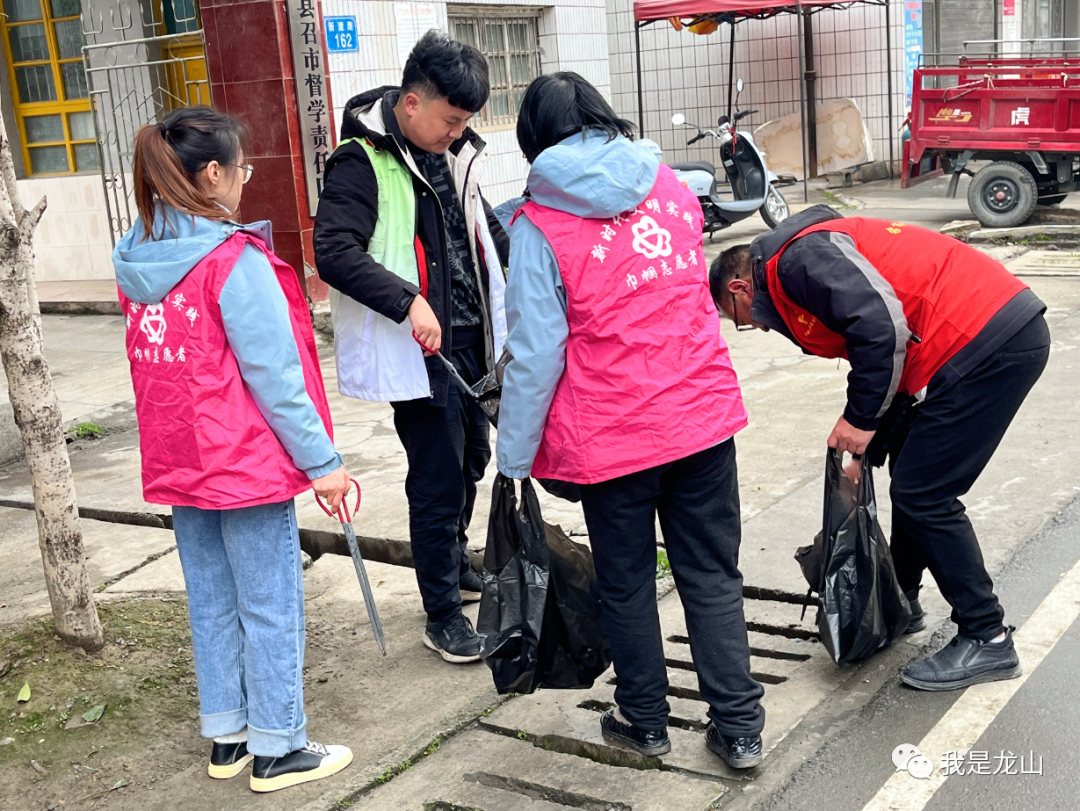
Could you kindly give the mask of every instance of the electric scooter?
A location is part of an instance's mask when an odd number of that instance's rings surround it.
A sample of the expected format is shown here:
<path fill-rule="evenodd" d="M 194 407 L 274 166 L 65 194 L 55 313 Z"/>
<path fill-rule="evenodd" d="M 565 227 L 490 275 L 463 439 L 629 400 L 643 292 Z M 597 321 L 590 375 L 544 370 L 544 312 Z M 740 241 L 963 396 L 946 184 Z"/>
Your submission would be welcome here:
<path fill-rule="evenodd" d="M 758 149 L 749 132 L 734 130 L 733 124 L 757 110 L 738 111 L 738 97 L 744 82 L 738 78 L 734 117 L 720 116 L 716 130 L 705 130 L 688 123 L 684 115 L 678 112 L 671 119 L 674 126 L 694 126 L 698 133 L 686 143 L 690 145 L 710 136 L 720 141 L 720 155 L 733 199 L 723 199 L 718 195 L 715 166 L 705 160 L 670 164 L 677 178 L 699 197 L 705 217 L 703 230 L 710 235 L 758 212 L 769 227 L 774 228 L 789 216 L 790 208 L 776 186 L 796 182 L 793 177 L 781 178 L 767 168 L 764 154 Z"/>

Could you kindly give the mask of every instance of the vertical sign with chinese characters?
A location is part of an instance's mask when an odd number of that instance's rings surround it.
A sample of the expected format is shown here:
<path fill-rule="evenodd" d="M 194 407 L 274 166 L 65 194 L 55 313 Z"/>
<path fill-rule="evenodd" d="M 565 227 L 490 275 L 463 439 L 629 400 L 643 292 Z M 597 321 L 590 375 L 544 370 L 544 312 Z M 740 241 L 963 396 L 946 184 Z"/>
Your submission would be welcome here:
<path fill-rule="evenodd" d="M 407 59 L 417 41 L 429 30 L 438 27 L 438 18 L 435 4 L 423 2 L 394 2 L 394 10 L 398 52 L 401 68 L 404 68 Z"/>
<path fill-rule="evenodd" d="M 1002 0 L 1002 31 L 1004 56 L 1021 56 L 1022 45 L 1020 41 L 1022 28 L 1021 19 L 1022 5 L 1014 0 Z"/>
<path fill-rule="evenodd" d="M 923 49 L 922 0 L 904 0 L 904 34 L 905 62 L 905 91 L 906 103 L 909 109 L 912 103 L 913 87 L 913 72 L 918 66 Z"/>
<path fill-rule="evenodd" d="M 296 92 L 309 210 L 311 216 L 315 216 L 322 187 L 326 162 L 332 150 L 332 119 L 325 64 L 322 33 L 316 0 L 287 0 Z"/>

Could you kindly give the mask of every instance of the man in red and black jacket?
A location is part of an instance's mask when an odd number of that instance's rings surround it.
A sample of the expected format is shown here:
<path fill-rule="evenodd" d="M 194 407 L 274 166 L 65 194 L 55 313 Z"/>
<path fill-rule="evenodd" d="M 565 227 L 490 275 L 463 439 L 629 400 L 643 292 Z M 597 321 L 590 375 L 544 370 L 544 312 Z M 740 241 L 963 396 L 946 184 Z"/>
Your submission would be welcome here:
<path fill-rule="evenodd" d="M 865 218 L 845 218 L 826 206 L 814 206 L 751 243 L 727 249 L 710 268 L 710 287 L 718 308 L 739 327 L 779 331 L 809 354 L 850 360 L 846 407 L 829 437 L 828 445 L 858 457 L 865 452 L 877 466 L 888 456 L 892 478 L 893 531 L 891 547 L 899 582 L 912 604 L 911 632 L 926 627 L 917 594 L 923 571 L 928 568 L 951 607 L 960 634 L 939 653 L 902 669 L 901 680 L 916 688 L 938 691 L 1020 676 L 1020 666 L 973 529 L 959 498 L 975 483 L 1047 362 L 1051 337 L 1042 315 L 1046 305 L 999 263 L 949 236 L 906 224 Z M 858 465 L 846 468 L 854 479 Z"/>

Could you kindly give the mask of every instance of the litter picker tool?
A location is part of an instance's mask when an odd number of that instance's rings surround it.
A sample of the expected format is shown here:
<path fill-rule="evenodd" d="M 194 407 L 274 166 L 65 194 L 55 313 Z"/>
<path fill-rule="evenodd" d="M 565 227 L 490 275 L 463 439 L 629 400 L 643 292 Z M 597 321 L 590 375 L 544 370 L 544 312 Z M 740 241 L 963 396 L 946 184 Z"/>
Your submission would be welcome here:
<path fill-rule="evenodd" d="M 425 351 L 434 356 L 446 367 L 451 376 L 469 396 L 476 400 L 493 425 L 497 427 L 498 416 L 501 399 L 503 372 L 511 357 L 508 351 L 504 351 L 495 368 L 473 385 L 467 383 L 450 359 L 437 350 L 433 351 L 423 343 L 414 330 L 413 337 Z"/>
<path fill-rule="evenodd" d="M 327 515 L 338 518 L 342 526 L 360 585 L 375 640 L 383 656 L 386 656 L 386 650 L 384 634 L 375 603 L 372 589 L 358 545 L 355 532 L 351 523 L 352 519 L 347 503 L 348 494 L 346 493 L 335 515 L 316 493 L 316 501 Z M 356 514 L 360 506 L 361 494 L 360 486 L 354 479 L 350 479 L 356 490 L 356 502 L 351 513 Z"/>

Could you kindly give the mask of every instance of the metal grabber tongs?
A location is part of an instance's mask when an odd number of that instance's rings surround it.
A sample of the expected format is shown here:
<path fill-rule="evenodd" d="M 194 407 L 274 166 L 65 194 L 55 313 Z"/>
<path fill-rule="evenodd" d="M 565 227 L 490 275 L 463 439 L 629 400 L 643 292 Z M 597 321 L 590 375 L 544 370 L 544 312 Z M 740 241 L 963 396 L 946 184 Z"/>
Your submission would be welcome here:
<path fill-rule="evenodd" d="M 343 498 L 336 515 L 332 512 L 318 495 L 315 496 L 318 504 L 327 515 L 338 518 L 341 523 L 362 591 L 374 638 L 383 656 L 387 656 L 383 630 L 374 600 L 373 592 L 358 545 L 355 532 L 351 522 L 352 516 L 358 512 L 361 496 L 360 486 L 355 479 L 350 479 L 356 490 L 356 500 L 351 516 L 347 503 L 348 494 Z"/>
<path fill-rule="evenodd" d="M 451 360 L 438 351 L 434 351 L 425 345 L 414 330 L 413 337 L 424 351 L 434 356 L 444 365 L 451 376 L 469 396 L 475 399 L 492 424 L 497 427 L 502 388 L 503 373 L 507 364 L 512 357 L 506 349 L 493 370 L 480 379 L 475 385 L 470 385 L 461 375 Z"/>

